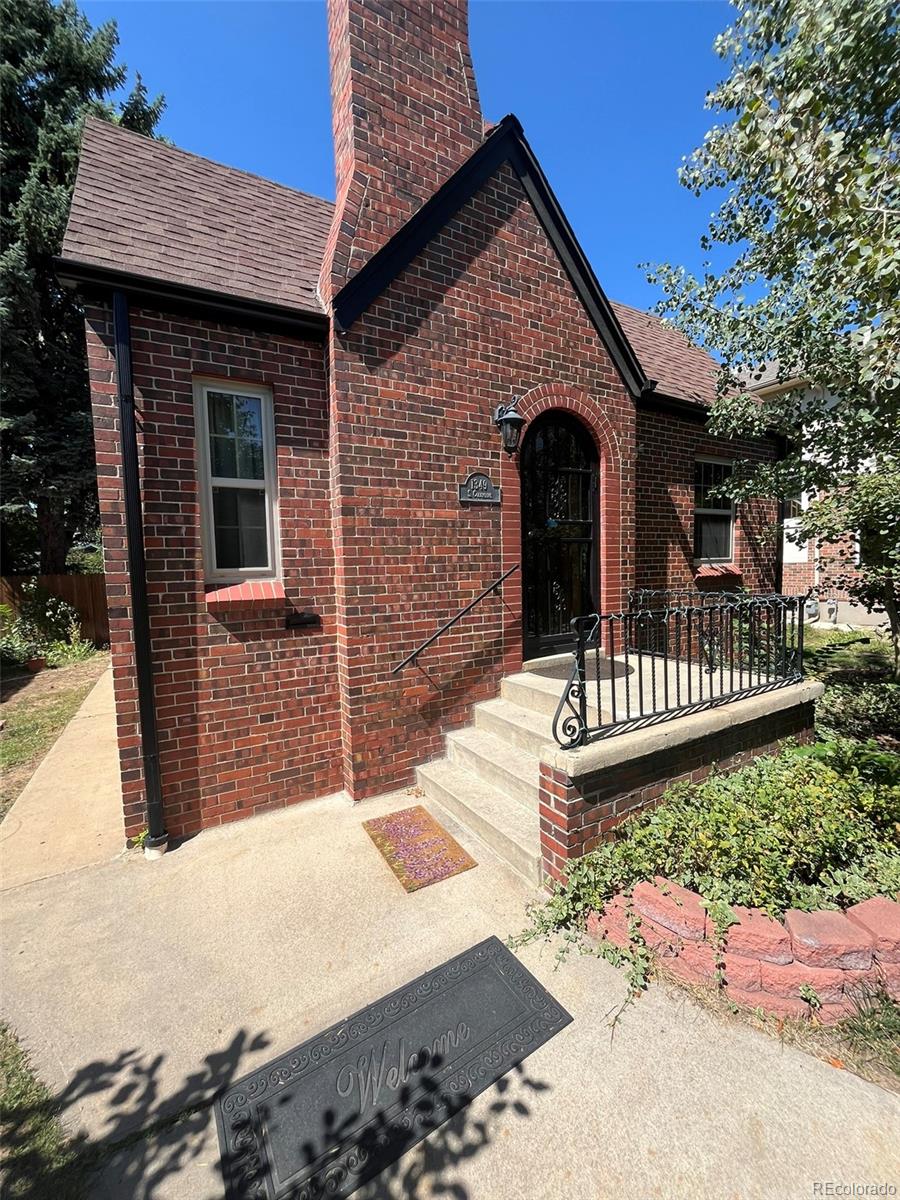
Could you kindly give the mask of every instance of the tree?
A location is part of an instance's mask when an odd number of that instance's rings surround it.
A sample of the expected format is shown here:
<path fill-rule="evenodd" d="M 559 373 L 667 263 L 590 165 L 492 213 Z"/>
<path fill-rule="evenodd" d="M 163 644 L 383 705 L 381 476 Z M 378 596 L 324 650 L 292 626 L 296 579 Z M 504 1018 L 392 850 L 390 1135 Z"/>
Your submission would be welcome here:
<path fill-rule="evenodd" d="M 705 263 L 702 277 L 664 263 L 648 269 L 648 277 L 664 289 L 659 311 L 687 334 L 719 355 L 722 365 L 711 427 L 721 436 L 756 435 L 772 430 L 784 437 L 789 450 L 781 463 L 763 467 L 742 463 L 729 490 L 735 498 L 791 496 L 802 490 L 814 496 L 795 536 L 821 543 L 839 541 L 853 530 L 874 550 L 846 583 L 866 607 L 886 611 L 894 641 L 896 671 L 900 646 L 900 424 L 900 94 L 898 6 L 885 0 L 734 0 L 738 16 L 714 44 L 731 73 L 707 98 L 707 105 L 730 119 L 714 126 L 680 170 L 681 182 L 696 195 L 713 192 L 719 202 L 700 245 L 728 263 L 722 270 Z M 775 360 L 782 383 L 805 382 L 763 399 L 747 390 L 765 363 Z"/>
<path fill-rule="evenodd" d="M 97 524 L 95 469 L 82 313 L 76 298 L 56 282 L 52 259 L 60 251 L 73 187 L 84 119 L 90 113 L 151 135 L 165 106 L 162 96 L 150 102 L 139 75 L 130 95 L 116 106 L 110 97 L 127 82 L 127 68 L 115 62 L 118 34 L 113 21 L 94 30 L 72 0 L 0 0 L 4 52 L 0 72 L 0 132 L 2 136 L 2 187 L 0 193 L 0 321 L 2 325 L 3 404 L 0 436 L 3 476 L 2 520 L 5 569 L 62 573 L 74 538 Z"/>

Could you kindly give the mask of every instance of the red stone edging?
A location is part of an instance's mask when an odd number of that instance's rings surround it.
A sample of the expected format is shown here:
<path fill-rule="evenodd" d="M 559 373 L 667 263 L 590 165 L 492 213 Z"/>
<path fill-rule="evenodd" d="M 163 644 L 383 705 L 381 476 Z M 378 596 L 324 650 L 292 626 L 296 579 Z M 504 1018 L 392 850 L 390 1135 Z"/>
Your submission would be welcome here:
<path fill-rule="evenodd" d="M 788 910 L 782 924 L 759 910 L 734 906 L 739 921 L 727 930 L 720 950 L 717 946 L 716 930 L 698 894 L 657 876 L 654 884 L 644 881 L 635 886 L 630 897 L 621 892 L 606 904 L 602 913 L 591 912 L 587 924 L 588 935 L 625 949 L 629 945 L 629 914 L 638 920 L 641 937 L 674 977 L 691 984 L 714 984 L 717 980 L 717 968 L 721 967 L 726 995 L 736 1003 L 759 1008 L 782 1017 L 809 1018 L 813 1009 L 800 990 L 811 987 L 821 1002 L 814 1015 L 824 1023 L 833 1023 L 852 1012 L 852 999 L 862 986 L 883 984 L 890 996 L 900 1001 L 900 904 L 885 897 L 875 897 L 841 912 Z"/>

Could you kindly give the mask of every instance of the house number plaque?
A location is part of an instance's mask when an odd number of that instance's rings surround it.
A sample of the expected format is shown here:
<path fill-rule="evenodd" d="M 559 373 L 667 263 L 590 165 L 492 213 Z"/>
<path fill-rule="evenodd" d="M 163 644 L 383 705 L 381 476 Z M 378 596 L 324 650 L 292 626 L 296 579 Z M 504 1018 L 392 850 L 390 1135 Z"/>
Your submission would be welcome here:
<path fill-rule="evenodd" d="M 474 503 L 499 504 L 501 497 L 500 488 L 494 486 L 488 476 L 482 473 L 471 473 L 465 481 L 459 485 L 459 499 L 461 503 Z"/>

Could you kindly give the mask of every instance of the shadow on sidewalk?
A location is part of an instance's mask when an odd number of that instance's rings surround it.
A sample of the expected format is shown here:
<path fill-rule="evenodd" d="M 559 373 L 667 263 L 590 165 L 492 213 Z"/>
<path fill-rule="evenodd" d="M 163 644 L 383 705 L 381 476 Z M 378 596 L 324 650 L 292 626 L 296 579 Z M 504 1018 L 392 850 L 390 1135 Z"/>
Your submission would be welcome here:
<path fill-rule="evenodd" d="M 221 1200 L 224 1189 L 220 1171 L 208 1161 L 219 1156 L 212 1102 L 246 1070 L 246 1058 L 271 1044 L 268 1035 L 240 1030 L 223 1050 L 210 1054 L 174 1093 L 161 1096 L 162 1055 L 150 1058 L 135 1049 L 123 1051 L 114 1060 L 86 1063 L 58 1095 L 47 1094 L 43 1100 L 10 1105 L 6 1096 L 2 1118 L 4 1153 L 2 1177 L 3 1195 L 11 1200 L 83 1200 L 90 1195 L 113 1196 L 122 1200 L 161 1200 L 178 1195 L 191 1200 Z M 417 1107 L 416 1125 L 427 1138 L 416 1154 L 397 1159 L 356 1193 L 360 1198 L 442 1196 L 466 1200 L 470 1193 L 458 1175 L 458 1170 L 490 1145 L 504 1119 L 531 1115 L 524 1096 L 548 1091 L 550 1085 L 529 1077 L 521 1064 L 495 1084 L 490 1103 L 476 1120 L 468 1110 L 468 1095 L 457 1095 L 450 1106 L 441 1107 L 438 1080 L 425 1080 L 427 1096 Z M 401 1154 L 416 1141 L 407 1126 L 377 1111 L 357 1144 L 354 1161 L 363 1161 L 387 1142 Z M 101 1098 L 109 1113 L 103 1135 L 92 1138 L 83 1132 L 72 1132 L 72 1108 L 91 1097 Z M 299 1147 L 301 1158 L 309 1162 L 343 1146 L 349 1129 L 335 1126 L 333 1114 L 325 1110 L 318 1145 Z M 34 1133 L 55 1117 L 69 1133 L 61 1150 Z M 202 1187 L 197 1176 L 185 1178 L 183 1191 L 173 1182 L 204 1154 L 202 1169 L 215 1178 Z M 240 1195 L 248 1200 L 269 1196 L 264 1181 L 246 1177 Z M 334 1188 L 312 1188 L 308 1195 L 348 1195 L 346 1187 Z"/>

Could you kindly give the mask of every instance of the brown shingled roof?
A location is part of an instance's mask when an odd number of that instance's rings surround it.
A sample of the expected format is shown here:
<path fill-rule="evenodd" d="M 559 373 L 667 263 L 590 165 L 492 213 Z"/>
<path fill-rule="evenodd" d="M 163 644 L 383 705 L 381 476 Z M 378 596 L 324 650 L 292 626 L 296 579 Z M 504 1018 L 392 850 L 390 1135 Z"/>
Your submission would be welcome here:
<path fill-rule="evenodd" d="M 718 365 L 706 351 L 692 344 L 686 336 L 679 331 L 663 324 L 661 318 L 612 300 L 612 307 L 647 377 L 656 381 L 658 394 L 708 405 L 715 399 Z"/>
<path fill-rule="evenodd" d="M 242 299 L 289 307 L 305 314 L 324 314 L 315 289 L 333 212 L 332 203 L 170 146 L 93 117 L 86 122 L 78 173 L 62 254 L 67 261 L 123 271 L 160 282 L 207 289 Z"/>
<path fill-rule="evenodd" d="M 170 146 L 96 118 L 87 119 L 78 172 L 62 254 L 68 262 L 120 271 L 158 282 L 205 289 L 225 296 L 291 308 L 302 314 L 324 315 L 317 294 L 317 280 L 335 206 L 330 202 Z M 708 354 L 655 316 L 613 301 L 611 305 L 647 377 L 657 380 L 657 393 L 706 405 L 714 399 L 717 366 Z"/>

